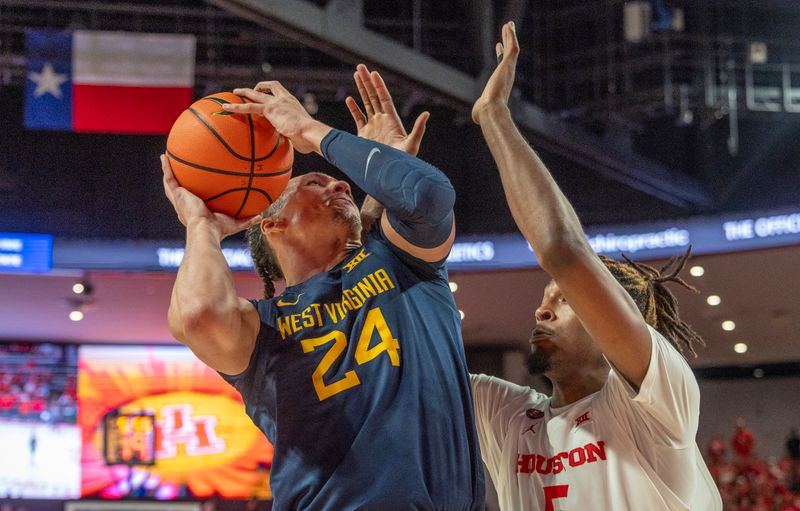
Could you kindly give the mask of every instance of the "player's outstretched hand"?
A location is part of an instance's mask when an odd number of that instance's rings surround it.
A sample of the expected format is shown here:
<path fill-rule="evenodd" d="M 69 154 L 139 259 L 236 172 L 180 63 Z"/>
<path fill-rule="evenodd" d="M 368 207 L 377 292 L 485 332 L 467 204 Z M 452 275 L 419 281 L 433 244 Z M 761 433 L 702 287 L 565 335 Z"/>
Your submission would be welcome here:
<path fill-rule="evenodd" d="M 210 221 L 213 226 L 218 229 L 221 239 L 249 228 L 261 220 L 260 215 L 247 219 L 236 219 L 223 214 L 212 212 L 207 208 L 202 199 L 195 195 L 185 188 L 181 187 L 174 176 L 166 155 L 160 155 L 163 174 L 163 183 L 165 194 L 175 210 L 179 219 L 184 226 L 188 226 L 191 222 L 204 219 Z"/>
<path fill-rule="evenodd" d="M 514 21 L 505 24 L 502 28 L 502 42 L 498 42 L 495 47 L 498 60 L 498 64 L 488 81 L 481 95 L 474 104 L 472 111 L 472 121 L 480 125 L 482 116 L 497 107 L 506 107 L 513 87 L 517 62 L 520 49 L 515 30 Z"/>
<path fill-rule="evenodd" d="M 348 108 L 356 124 L 359 136 L 382 143 L 416 156 L 425 132 L 426 124 L 430 114 L 426 111 L 418 116 L 410 134 L 407 133 L 398 114 L 392 98 L 384 81 L 377 71 L 370 72 L 364 64 L 359 64 L 354 74 L 354 80 L 362 101 L 366 113 L 362 112 L 353 96 L 348 96 L 345 101 Z"/>
<path fill-rule="evenodd" d="M 277 131 L 290 140 L 297 151 L 303 153 L 308 153 L 320 150 L 318 137 L 310 136 L 314 127 L 319 135 L 322 124 L 313 119 L 300 102 L 281 84 L 277 81 L 264 81 L 259 83 L 253 88 L 238 88 L 233 90 L 234 94 L 244 97 L 252 101 L 252 103 L 235 104 L 231 103 L 222 105 L 225 110 L 233 113 L 262 115 L 267 118 Z"/>

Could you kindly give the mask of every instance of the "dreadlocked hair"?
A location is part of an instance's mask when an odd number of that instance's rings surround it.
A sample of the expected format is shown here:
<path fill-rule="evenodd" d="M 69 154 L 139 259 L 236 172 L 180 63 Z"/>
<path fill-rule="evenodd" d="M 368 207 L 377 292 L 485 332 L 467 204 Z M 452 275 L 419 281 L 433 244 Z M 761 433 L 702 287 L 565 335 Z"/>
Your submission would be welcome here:
<path fill-rule="evenodd" d="M 625 289 L 633 299 L 647 323 L 660 333 L 686 358 L 697 357 L 696 345 L 705 345 L 704 339 L 679 317 L 677 298 L 666 286 L 666 282 L 674 282 L 697 294 L 697 289 L 678 276 L 684 267 L 691 253 L 691 245 L 683 255 L 674 256 L 660 269 L 636 262 L 622 253 L 625 262 L 613 260 L 604 256 L 598 256 L 616 279 Z"/>
<path fill-rule="evenodd" d="M 260 224 L 257 224 L 250 227 L 245 234 L 245 238 L 250 249 L 255 268 L 264 286 L 264 297 L 268 299 L 273 297 L 275 293 L 275 289 L 273 281 L 285 278 L 276 257 L 268 242 L 261 231 Z M 264 218 L 271 216 L 278 212 L 286 204 L 288 197 L 284 194 L 279 197 L 263 214 Z"/>

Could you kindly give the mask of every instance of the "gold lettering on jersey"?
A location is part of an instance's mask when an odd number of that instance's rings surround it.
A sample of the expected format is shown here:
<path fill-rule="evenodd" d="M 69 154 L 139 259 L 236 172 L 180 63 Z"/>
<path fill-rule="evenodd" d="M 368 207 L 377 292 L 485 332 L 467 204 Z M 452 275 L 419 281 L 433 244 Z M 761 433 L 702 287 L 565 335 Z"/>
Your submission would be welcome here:
<path fill-rule="evenodd" d="M 316 317 L 317 323 L 315 324 L 319 325 L 323 324 L 322 316 L 320 310 L 320 305 L 315 303 L 310 305 L 314 310 Z"/>
<path fill-rule="evenodd" d="M 365 299 L 377 295 L 378 293 L 372 285 L 369 280 L 366 278 L 359 282 L 355 289 L 357 289 L 360 293 L 364 295 Z"/>
<path fill-rule="evenodd" d="M 353 310 L 357 310 L 359 308 L 363 305 L 363 300 L 359 299 L 356 295 L 354 291 L 350 289 L 345 289 L 343 292 L 343 299 L 347 299 L 351 305 Z"/>
<path fill-rule="evenodd" d="M 323 304 L 328 317 L 332 323 L 338 323 L 338 315 L 336 312 L 336 304 L 330 303 Z"/>
<path fill-rule="evenodd" d="M 363 247 L 359 252 L 359 253 L 355 255 L 353 259 L 343 266 L 349 273 L 361 262 L 371 254 L 369 253 L 365 253 L 365 249 Z"/>
<path fill-rule="evenodd" d="M 277 317 L 278 327 L 282 340 L 294 333 L 306 328 L 317 326 L 323 326 L 323 319 L 320 310 L 320 304 L 311 304 L 299 313 L 282 316 Z"/>
<path fill-rule="evenodd" d="M 339 301 L 319 304 L 314 302 L 300 312 L 277 317 L 278 328 L 282 341 L 307 328 L 322 327 L 328 325 L 334 325 L 344 320 L 349 313 L 357 311 L 365 305 L 368 299 L 396 288 L 395 284 L 385 269 L 381 268 L 363 277 L 353 288 L 343 290 Z M 371 254 L 367 253 L 361 260 Z"/>
<path fill-rule="evenodd" d="M 384 287 L 384 291 L 391 289 L 395 287 L 393 283 L 384 269 L 380 269 L 373 273 L 378 280 Z"/>

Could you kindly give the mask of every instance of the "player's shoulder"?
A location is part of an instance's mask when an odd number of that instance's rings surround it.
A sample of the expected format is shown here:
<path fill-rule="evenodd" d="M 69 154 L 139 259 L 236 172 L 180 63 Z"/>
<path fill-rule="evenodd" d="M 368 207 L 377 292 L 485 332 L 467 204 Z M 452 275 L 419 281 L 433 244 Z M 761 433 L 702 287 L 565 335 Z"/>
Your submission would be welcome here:
<path fill-rule="evenodd" d="M 282 299 L 282 295 L 280 296 L 271 298 L 253 299 L 248 300 L 254 307 L 259 317 L 261 323 L 261 327 L 259 331 L 259 337 L 269 334 L 274 328 L 276 324 L 277 311 L 277 307 L 276 303 Z M 265 328 L 265 326 L 270 327 L 272 328 Z"/>
<path fill-rule="evenodd" d="M 272 298 L 250 299 L 248 300 L 253 306 L 261 317 L 268 316 L 274 314 L 274 303 L 277 298 L 273 296 Z"/>
<path fill-rule="evenodd" d="M 441 278 L 446 278 L 446 260 L 435 262 L 428 262 L 406 252 L 388 240 L 380 227 L 371 231 L 364 242 L 364 246 L 369 250 L 373 250 L 380 254 L 382 259 L 388 262 L 405 267 L 420 275 L 431 276 L 435 275 Z"/>
<path fill-rule="evenodd" d="M 669 340 L 665 336 L 652 326 L 648 325 L 647 326 L 650 332 L 653 346 L 651 358 L 651 364 L 654 358 L 662 357 L 668 359 L 668 362 L 689 370 L 689 364 L 687 360 Z"/>
<path fill-rule="evenodd" d="M 504 403 L 514 403 L 539 404 L 549 397 L 528 386 L 519 385 L 501 378 L 484 374 L 470 374 L 470 379 L 475 399 L 489 399 Z"/>
<path fill-rule="evenodd" d="M 376 250 L 387 255 L 394 255 L 398 250 L 385 236 L 381 228 L 377 227 L 370 232 L 364 240 L 363 245 L 366 248 L 372 250 Z"/>

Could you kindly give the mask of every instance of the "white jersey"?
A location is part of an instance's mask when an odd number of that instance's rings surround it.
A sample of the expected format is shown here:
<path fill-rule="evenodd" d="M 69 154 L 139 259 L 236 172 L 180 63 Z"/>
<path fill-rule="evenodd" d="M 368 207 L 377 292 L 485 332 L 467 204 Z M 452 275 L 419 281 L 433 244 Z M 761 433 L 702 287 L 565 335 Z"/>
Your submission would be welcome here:
<path fill-rule="evenodd" d="M 685 360 L 661 335 L 651 328 L 653 343 L 649 368 L 638 393 L 613 368 L 601 390 L 565 407 L 552 408 L 550 398 L 532 389 L 484 375 L 471 375 L 478 432 L 483 459 L 494 484 L 503 510 L 581 511 L 590 510 L 684 510 L 701 511 L 722 509 L 721 499 L 695 442 L 699 416 L 699 390 L 694 376 Z"/>

